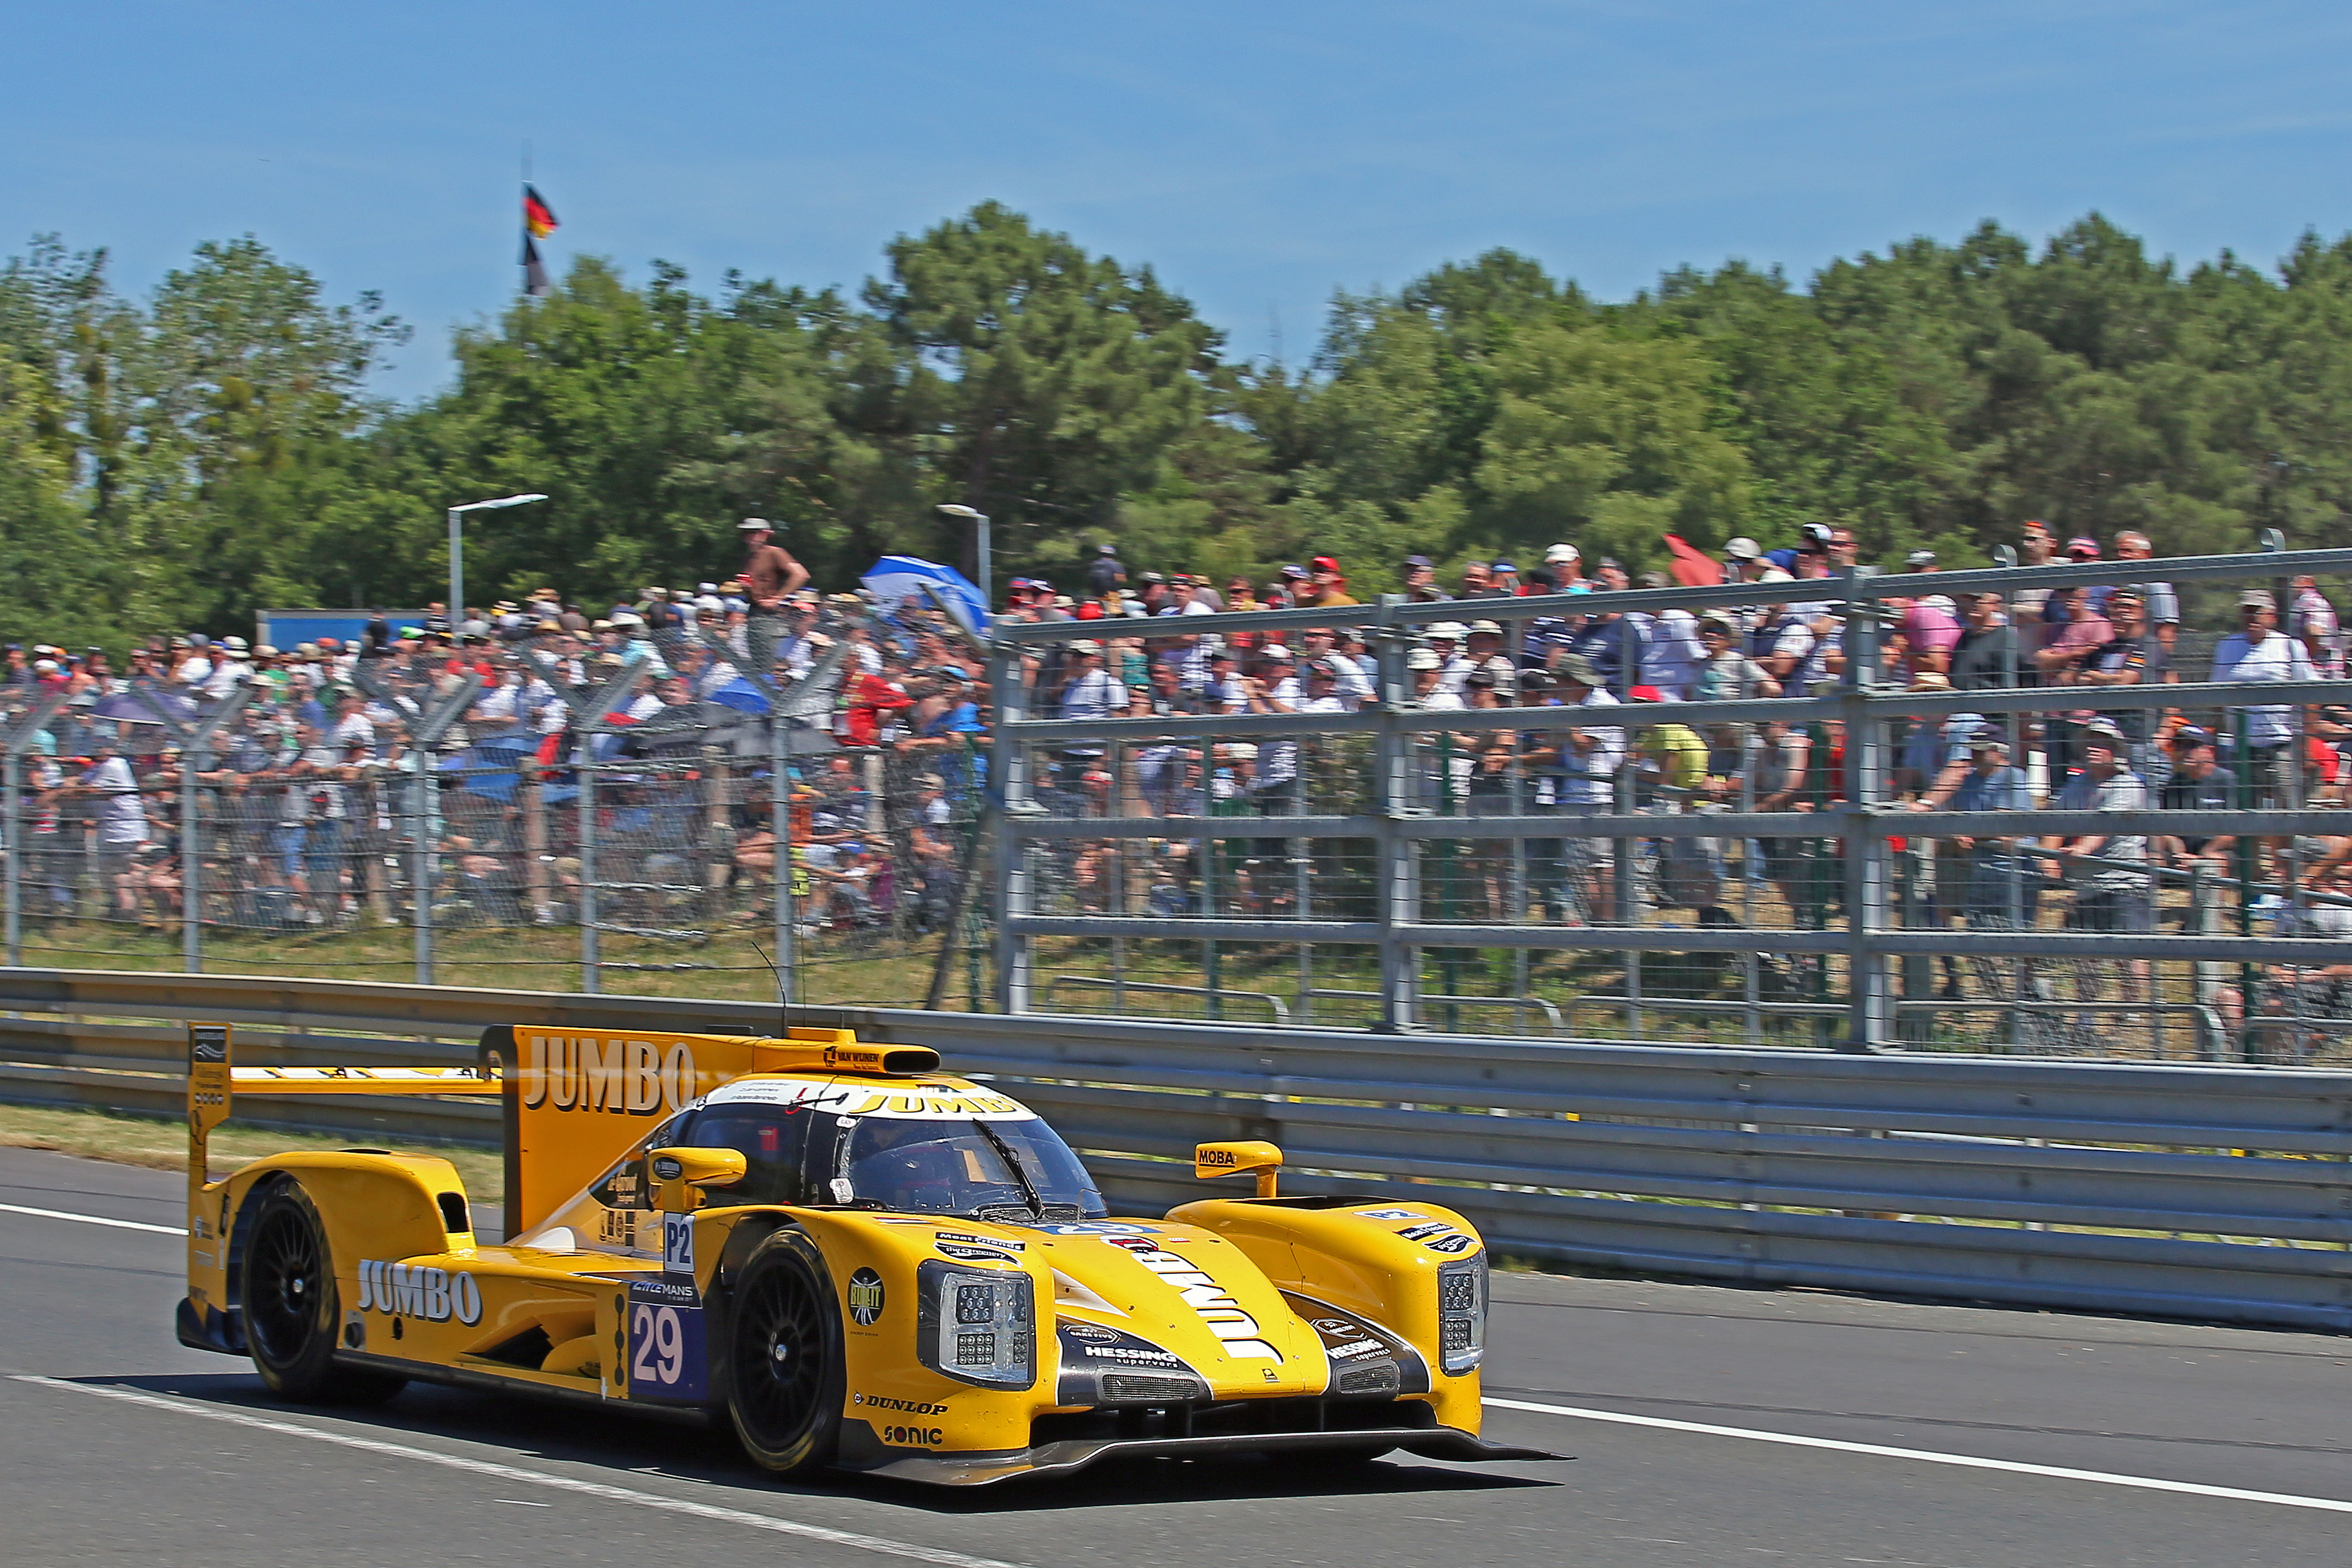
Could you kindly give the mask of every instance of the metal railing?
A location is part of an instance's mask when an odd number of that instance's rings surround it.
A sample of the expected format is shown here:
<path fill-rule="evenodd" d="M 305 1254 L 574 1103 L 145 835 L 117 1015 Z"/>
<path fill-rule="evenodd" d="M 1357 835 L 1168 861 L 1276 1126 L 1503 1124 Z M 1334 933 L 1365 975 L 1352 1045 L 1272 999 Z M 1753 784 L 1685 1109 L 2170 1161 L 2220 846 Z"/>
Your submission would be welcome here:
<path fill-rule="evenodd" d="M 772 636 L 684 625 L 635 637 L 535 636 L 432 660 L 409 652 L 337 664 L 331 655 L 194 687 L 143 676 L 76 692 L 0 685 L 0 891 L 6 961 L 201 970 L 213 964 L 339 976 L 852 1000 L 908 994 L 977 939 L 946 942 L 950 893 L 980 815 L 980 754 L 965 733 L 903 745 L 841 725 L 845 662 L 864 641 L 913 636 L 877 613 L 835 606 Z M 968 970 L 953 974 L 969 1003 L 979 986 Z"/>
<path fill-rule="evenodd" d="M 2302 1062 L 2333 1055 L 2352 1011 L 2352 921 L 2327 917 L 2347 887 L 2352 685 L 2340 653 L 2290 660 L 2257 689 L 2206 678 L 2222 619 L 2211 586 L 2252 581 L 2284 607 L 2315 577 L 2344 603 L 2352 550 L 1838 577 L 1118 622 L 1002 625 L 994 655 L 1003 804 L 996 871 L 997 1008 L 1017 1016 L 1049 1006 L 1031 976 L 1046 961 L 1057 973 L 1290 997 L 1303 1021 L 1318 998 L 1362 998 L 1361 1023 L 1406 1030 L 1491 984 L 1483 1004 L 1604 1010 L 1628 1037 L 1811 1044 L 1837 1049 L 1996 1048 L 2037 1054 Z M 1695 612 L 1727 614 L 1743 647 L 1794 617 L 1809 627 L 1790 696 L 1714 695 L 1693 688 L 1680 700 L 1514 703 L 1507 689 L 1531 668 L 1565 674 L 1617 641 L 1602 686 L 1646 685 L 1651 633 Z M 2158 642 L 2179 679 L 2089 685 L 2100 643 L 2065 640 L 2095 625 L 2114 628 L 2076 592 L 2160 583 L 2192 612 Z M 1997 596 L 2015 633 L 2005 659 L 1963 689 L 1936 679 L 1939 660 L 1909 606 L 1937 597 Z M 1929 810 L 1964 736 L 1998 736 L 2010 749 L 2023 806 Z M 2222 767 L 2236 771 L 2228 799 L 2165 808 L 2174 765 L 2159 738 L 2179 723 L 2214 734 Z M 1422 690 L 1406 656 L 1434 644 L 1433 626 L 1473 619 L 1495 634 L 1472 647 L 1468 707 Z M 2112 725 L 2125 768 L 2141 781 L 2143 805 L 2115 809 L 2095 789 L 2064 791 Z M 1264 646 L 1291 633 L 1337 632 L 1311 653 L 1332 673 L 1271 700 L 1284 660 Z M 2170 846 L 2234 840 L 2221 875 L 2210 859 L 2176 873 Z M 2122 867 L 2062 840 L 2147 841 L 2153 850 Z M 1106 711 L 1098 672 L 1125 658 L 1124 708 Z M 1221 647 L 1267 676 L 1255 689 L 1207 656 Z M 2058 660 L 2019 642 L 2023 610 Z M 1499 700 L 1475 691 L 1492 652 Z M 1107 661 L 1081 659 L 1070 645 L 1097 643 Z"/>
<path fill-rule="evenodd" d="M 487 1026 L 767 1033 L 787 1023 L 855 1028 L 864 1038 L 935 1047 L 951 1071 L 990 1079 L 1046 1116 L 1080 1152 L 1118 1213 L 1155 1214 L 1204 1192 L 1190 1173 L 1196 1142 L 1265 1138 L 1285 1149 L 1284 1192 L 1375 1194 L 1400 1204 L 1439 1202 L 1466 1214 L 1499 1254 L 1651 1272 L 2069 1308 L 2352 1329 L 2352 1074 L 2319 1071 L 1639 1046 L 897 1010 L 776 1008 L 772 1005 L 202 975 L 0 970 L 0 1098 L 181 1114 L 185 1020 L 232 1021 L 247 1059 L 291 1064 L 448 1065 L 469 1062 Z M 410 1098 L 336 1100 L 239 1110 L 380 1140 L 424 1136 L 495 1142 L 496 1108 Z"/>

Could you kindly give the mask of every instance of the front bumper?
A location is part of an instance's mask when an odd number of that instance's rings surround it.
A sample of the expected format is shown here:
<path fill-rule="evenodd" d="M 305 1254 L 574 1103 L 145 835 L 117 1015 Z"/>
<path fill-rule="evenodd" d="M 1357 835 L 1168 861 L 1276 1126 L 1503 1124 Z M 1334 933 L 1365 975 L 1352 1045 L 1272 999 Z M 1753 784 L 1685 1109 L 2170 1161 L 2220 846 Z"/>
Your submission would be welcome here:
<path fill-rule="evenodd" d="M 938 1485 L 982 1486 L 1021 1477 L 1066 1474 L 1105 1459 L 1138 1458 L 1198 1458 L 1255 1453 L 1346 1452 L 1370 1455 L 1402 1450 L 1425 1458 L 1467 1462 L 1565 1459 L 1569 1457 L 1540 1450 L 1489 1443 L 1465 1432 L 1446 1427 L 1402 1426 L 1311 1432 L 1059 1440 L 1027 1448 L 988 1453 L 931 1455 L 893 1450 L 873 1463 L 843 1465 L 865 1473 Z"/>

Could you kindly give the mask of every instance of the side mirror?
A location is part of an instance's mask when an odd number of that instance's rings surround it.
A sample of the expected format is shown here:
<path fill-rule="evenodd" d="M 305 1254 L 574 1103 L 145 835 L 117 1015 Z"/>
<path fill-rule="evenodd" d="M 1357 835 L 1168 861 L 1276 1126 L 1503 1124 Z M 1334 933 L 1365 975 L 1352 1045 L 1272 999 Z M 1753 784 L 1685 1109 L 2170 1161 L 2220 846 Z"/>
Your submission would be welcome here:
<path fill-rule="evenodd" d="M 748 1171 L 745 1154 L 733 1149 L 696 1147 L 667 1147 L 647 1151 L 647 1169 L 656 1189 L 656 1208 L 663 1212 L 691 1212 L 700 1203 L 699 1189 L 726 1187 L 740 1181 Z"/>
<path fill-rule="evenodd" d="M 1264 1199 L 1277 1196 L 1276 1173 L 1283 1163 L 1282 1151 L 1273 1143 L 1261 1141 L 1203 1142 L 1195 1148 L 1195 1176 L 1203 1180 L 1227 1175 L 1252 1173 L 1256 1176 L 1256 1196 Z"/>

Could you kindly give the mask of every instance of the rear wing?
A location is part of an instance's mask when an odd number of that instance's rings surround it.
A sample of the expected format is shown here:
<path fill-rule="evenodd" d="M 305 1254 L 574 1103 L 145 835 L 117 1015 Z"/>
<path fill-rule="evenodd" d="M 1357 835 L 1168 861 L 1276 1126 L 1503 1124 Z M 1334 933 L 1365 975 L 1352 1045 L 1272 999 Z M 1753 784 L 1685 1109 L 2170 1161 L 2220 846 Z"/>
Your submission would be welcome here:
<path fill-rule="evenodd" d="M 897 1077 L 937 1071 L 940 1059 L 931 1047 L 861 1042 L 851 1030 L 793 1026 L 775 1037 L 494 1026 L 483 1030 L 476 1066 L 445 1068 L 236 1067 L 230 1025 L 189 1025 L 189 1189 L 193 1216 L 206 1183 L 208 1134 L 231 1115 L 237 1096 L 399 1095 L 501 1097 L 503 1100 L 506 1236 L 518 1237 L 604 1174 L 646 1134 L 728 1081 L 750 1072 L 783 1070 Z"/>
<path fill-rule="evenodd" d="M 208 1179 L 208 1144 L 210 1132 L 231 1116 L 237 1095 L 284 1096 L 334 1094 L 400 1095 L 408 1094 L 495 1096 L 503 1090 L 493 1062 L 465 1068 L 349 1068 L 236 1067 L 232 1060 L 233 1026 L 226 1024 L 192 1024 L 188 1026 L 189 1052 L 188 1097 L 189 1135 L 188 1171 L 192 1205 Z"/>

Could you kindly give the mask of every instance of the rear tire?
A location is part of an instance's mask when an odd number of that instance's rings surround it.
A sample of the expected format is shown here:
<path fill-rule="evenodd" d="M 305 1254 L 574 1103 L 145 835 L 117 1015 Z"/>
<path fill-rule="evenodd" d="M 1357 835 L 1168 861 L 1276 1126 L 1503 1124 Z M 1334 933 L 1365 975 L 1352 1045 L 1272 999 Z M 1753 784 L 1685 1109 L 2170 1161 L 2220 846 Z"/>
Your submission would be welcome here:
<path fill-rule="evenodd" d="M 841 1327 L 834 1286 L 822 1255 L 805 1233 L 785 1228 L 761 1241 L 745 1262 L 731 1293 L 727 1409 L 740 1442 L 753 1462 L 778 1477 L 799 1477 L 829 1465 L 835 1455 L 845 1386 Z"/>
<path fill-rule="evenodd" d="M 256 1368 L 272 1392 L 295 1403 L 376 1404 L 398 1393 L 407 1380 L 388 1374 L 338 1366 L 333 1360 L 340 1319 L 339 1296 L 324 1230 L 315 1206 L 298 1184 L 285 1180 L 263 1195 L 245 1243 L 239 1286 L 245 1336 Z"/>

